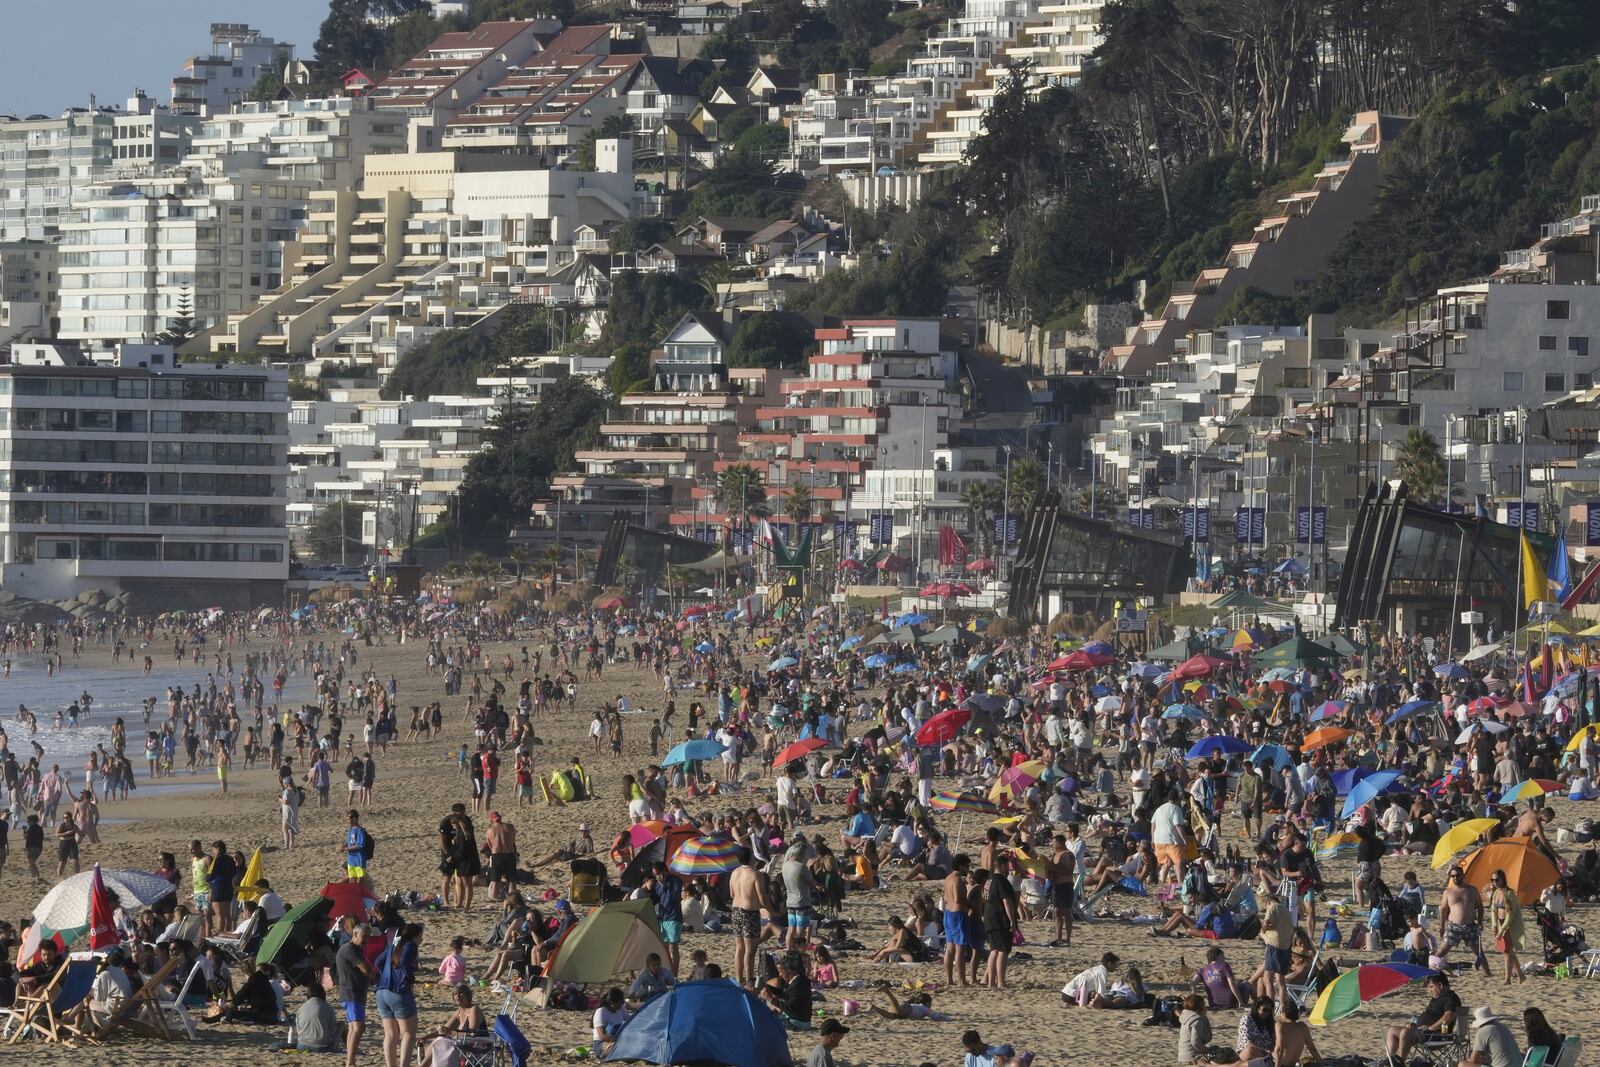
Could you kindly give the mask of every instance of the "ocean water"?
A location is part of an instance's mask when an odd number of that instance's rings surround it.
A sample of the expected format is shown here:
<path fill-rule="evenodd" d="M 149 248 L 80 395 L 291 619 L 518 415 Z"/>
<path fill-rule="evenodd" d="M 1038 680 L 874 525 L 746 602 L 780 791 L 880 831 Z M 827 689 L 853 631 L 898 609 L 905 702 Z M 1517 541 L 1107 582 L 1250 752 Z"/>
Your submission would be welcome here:
<path fill-rule="evenodd" d="M 167 687 L 180 685 L 191 693 L 197 683 L 204 691 L 212 674 L 199 665 L 158 664 L 147 679 L 138 665 L 127 669 L 75 668 L 68 664 L 60 675 L 49 677 L 39 657 L 14 657 L 11 677 L 0 679 L 0 726 L 6 733 L 8 746 L 21 765 L 34 755 L 33 741 L 44 749 L 40 762 L 44 770 L 57 763 L 78 789 L 83 785 L 85 761 L 98 744 L 111 751 L 111 726 L 120 716 L 127 731 L 127 755 L 133 765 L 138 789 L 185 785 L 190 777 L 180 769 L 184 756 L 180 744 L 177 775 L 150 782 L 142 748 L 148 731 L 143 722 L 143 700 L 156 697 L 150 727 L 157 730 L 167 715 Z M 86 691 L 94 698 L 90 718 L 79 717 L 79 726 L 54 728 L 56 710 L 63 710 Z M 291 673 L 282 700 L 297 703 L 299 694 L 309 693 L 309 681 Z M 19 703 L 37 715 L 38 731 L 30 735 L 27 724 L 17 720 Z M 243 667 L 243 654 L 236 655 L 235 692 Z M 226 676 L 218 677 L 218 688 L 225 687 Z M 265 702 L 271 704 L 270 682 Z"/>

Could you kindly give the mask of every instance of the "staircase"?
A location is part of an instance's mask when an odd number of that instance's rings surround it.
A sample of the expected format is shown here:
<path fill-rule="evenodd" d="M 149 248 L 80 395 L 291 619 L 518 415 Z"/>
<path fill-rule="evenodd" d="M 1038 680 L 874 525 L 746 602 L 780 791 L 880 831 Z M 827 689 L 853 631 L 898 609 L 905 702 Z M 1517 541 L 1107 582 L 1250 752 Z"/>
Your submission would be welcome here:
<path fill-rule="evenodd" d="M 1232 246 L 1222 264 L 1201 271 L 1190 287 L 1175 288 L 1160 316 L 1145 320 L 1128 330 L 1124 344 L 1113 346 L 1106 354 L 1103 368 L 1122 374 L 1143 374 L 1170 359 L 1178 341 L 1197 328 L 1208 327 L 1238 289 L 1249 285 L 1270 294 L 1289 296 L 1311 284 L 1322 271 L 1328 255 L 1359 221 L 1369 215 L 1380 185 L 1379 154 L 1411 120 L 1362 111 L 1353 117 L 1343 139 L 1351 154 L 1346 159 L 1327 162 L 1315 176 L 1311 188 L 1279 198 L 1280 211 L 1261 220 L 1249 239 Z"/>

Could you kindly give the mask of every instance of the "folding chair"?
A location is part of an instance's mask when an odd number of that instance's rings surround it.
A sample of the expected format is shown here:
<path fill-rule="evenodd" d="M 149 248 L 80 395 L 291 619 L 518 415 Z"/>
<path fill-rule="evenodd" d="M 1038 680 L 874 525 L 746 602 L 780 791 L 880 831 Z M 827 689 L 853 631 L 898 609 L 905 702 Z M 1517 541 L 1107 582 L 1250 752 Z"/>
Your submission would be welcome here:
<path fill-rule="evenodd" d="M 161 1018 L 163 1027 L 169 1018 L 175 1020 L 184 1030 L 189 1040 L 196 1040 L 197 1032 L 194 1021 L 188 1012 L 186 1002 L 197 980 L 204 984 L 204 970 L 200 960 L 196 958 L 175 998 L 164 997 L 157 993 L 156 998 L 156 1014 Z"/>
<path fill-rule="evenodd" d="M 1303 983 L 1285 983 L 1286 993 L 1300 1008 L 1302 1012 L 1309 1013 L 1321 992 L 1317 982 L 1318 966 L 1320 962 L 1321 947 L 1318 947 L 1314 954 L 1307 972 L 1307 981 Z"/>
<path fill-rule="evenodd" d="M 1580 976 L 1587 978 L 1600 975 L 1600 948 L 1589 948 L 1568 958 L 1567 963 L 1569 974 L 1574 977 Z"/>
<path fill-rule="evenodd" d="M 170 1040 L 171 1036 L 159 1006 L 159 993 L 161 985 L 183 960 L 181 956 L 173 955 L 129 997 L 125 998 L 113 1013 L 99 1026 L 94 1035 L 95 1040 L 104 1041 L 109 1034 L 120 1026 L 128 1028 L 140 1027 L 155 1030 L 162 1040 Z M 147 1025 L 141 1020 L 131 1016 L 142 1007 L 148 1007 L 150 1021 Z"/>
<path fill-rule="evenodd" d="M 1078 865 L 1075 875 L 1072 910 L 1075 921 L 1087 923 L 1095 921 L 1089 905 L 1093 902 L 1085 900 L 1085 872 L 1082 865 Z"/>
<path fill-rule="evenodd" d="M 1570 1036 L 1565 1039 L 1558 1053 L 1551 1061 L 1552 1067 L 1576 1067 L 1581 1050 L 1582 1044 L 1581 1039 L 1577 1036 Z"/>
<path fill-rule="evenodd" d="M 206 940 L 205 945 L 218 948 L 230 963 L 238 964 L 253 956 L 264 937 L 267 925 L 264 912 L 257 909 L 239 937 L 214 937 Z"/>
<path fill-rule="evenodd" d="M 1431 1067 L 1453 1067 L 1464 1058 L 1468 1050 L 1468 1016 L 1463 1008 L 1457 1012 L 1454 1026 L 1450 1032 L 1429 1034 L 1413 1050 L 1413 1054 Z"/>
<path fill-rule="evenodd" d="M 49 1043 L 64 1043 L 77 1038 L 90 1042 L 90 1036 L 79 1027 L 66 1021 L 66 1017 L 86 1001 L 95 978 L 98 964 L 94 958 L 68 959 L 46 985 L 31 993 L 18 995 L 12 1010 L 12 1021 L 6 1028 L 10 1033 L 10 1043 L 16 1043 L 26 1034 L 35 1033 Z M 16 1029 L 11 1031 L 12 1022 Z"/>

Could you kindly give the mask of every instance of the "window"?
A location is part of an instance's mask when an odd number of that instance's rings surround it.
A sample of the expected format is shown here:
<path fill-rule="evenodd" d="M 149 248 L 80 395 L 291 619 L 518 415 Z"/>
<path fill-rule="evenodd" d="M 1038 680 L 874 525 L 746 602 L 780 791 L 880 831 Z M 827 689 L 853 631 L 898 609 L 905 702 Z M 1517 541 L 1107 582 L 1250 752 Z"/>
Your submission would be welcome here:
<path fill-rule="evenodd" d="M 1503 372 L 1502 381 L 1502 392 L 1522 392 L 1524 387 L 1523 383 L 1524 377 L 1522 372 Z"/>
<path fill-rule="evenodd" d="M 1572 386 L 1574 390 L 1584 390 L 1592 388 L 1593 384 L 1593 377 L 1592 373 L 1586 372 L 1574 372 Z"/>
<path fill-rule="evenodd" d="M 1544 390 L 1547 392 L 1564 392 L 1566 388 L 1564 373 L 1558 372 L 1544 374 Z"/>
<path fill-rule="evenodd" d="M 1569 317 L 1569 302 L 1565 300 L 1547 300 L 1546 318 L 1564 320 Z"/>
<path fill-rule="evenodd" d="M 1586 336 L 1573 336 L 1568 338 L 1568 349 L 1569 353 L 1582 357 L 1587 357 L 1589 354 L 1589 338 Z"/>
<path fill-rule="evenodd" d="M 1554 335 L 1540 335 L 1538 347 L 1540 351 L 1554 351 L 1557 349 L 1556 338 Z"/>

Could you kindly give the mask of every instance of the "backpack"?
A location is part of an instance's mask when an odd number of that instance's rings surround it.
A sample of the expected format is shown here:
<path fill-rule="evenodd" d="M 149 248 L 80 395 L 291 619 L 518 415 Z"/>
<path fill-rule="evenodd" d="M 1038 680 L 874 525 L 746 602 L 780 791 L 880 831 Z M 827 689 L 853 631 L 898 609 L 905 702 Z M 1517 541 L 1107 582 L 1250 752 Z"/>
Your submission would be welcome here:
<path fill-rule="evenodd" d="M 363 852 L 369 861 L 375 855 L 376 839 L 370 832 L 363 828 L 363 833 L 365 841 L 365 845 Z"/>

